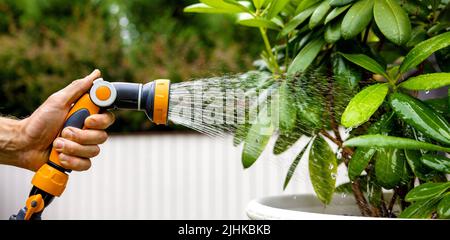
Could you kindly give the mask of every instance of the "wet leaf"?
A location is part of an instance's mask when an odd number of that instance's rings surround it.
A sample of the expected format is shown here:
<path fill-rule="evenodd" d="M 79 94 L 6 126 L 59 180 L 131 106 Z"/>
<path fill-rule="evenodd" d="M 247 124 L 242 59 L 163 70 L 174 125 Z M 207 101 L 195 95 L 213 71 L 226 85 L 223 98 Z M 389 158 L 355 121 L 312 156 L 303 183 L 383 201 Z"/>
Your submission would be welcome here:
<path fill-rule="evenodd" d="M 409 47 L 413 47 L 423 41 L 427 38 L 427 34 L 423 26 L 418 26 L 413 29 L 412 28 L 411 36 L 409 40 L 406 44 L 406 47 L 411 48 Z"/>
<path fill-rule="evenodd" d="M 335 82 L 333 85 L 334 104 L 335 116 L 336 121 L 340 122 L 343 113 L 346 107 L 351 99 L 357 92 L 358 88 L 358 84 L 362 78 L 362 74 L 359 68 L 347 61 L 339 54 L 336 54 L 332 57 L 333 75 Z"/>
<path fill-rule="evenodd" d="M 334 7 L 338 7 L 346 5 L 355 1 L 356 0 L 331 0 L 330 5 Z"/>
<path fill-rule="evenodd" d="M 326 26 L 325 35 L 324 35 L 326 43 L 334 43 L 338 41 L 341 37 L 341 33 L 340 28 L 341 22 L 335 22 Z"/>
<path fill-rule="evenodd" d="M 374 73 L 376 73 L 384 76 L 388 78 L 385 72 L 385 68 L 383 67 L 377 62 L 373 59 L 363 54 L 349 54 L 339 53 L 343 56 L 348 60 Z"/>
<path fill-rule="evenodd" d="M 299 140 L 302 135 L 299 131 L 295 131 L 295 130 L 290 133 L 282 134 L 279 135 L 276 141 L 273 149 L 273 153 L 276 155 L 278 155 L 286 151 L 287 150 Z"/>
<path fill-rule="evenodd" d="M 446 32 L 422 42 L 417 45 L 407 54 L 400 68 L 400 73 L 404 73 L 413 68 L 429 57 L 432 54 L 437 51 L 450 45 L 450 32 Z"/>
<path fill-rule="evenodd" d="M 296 14 L 297 14 L 303 11 L 320 2 L 322 0 L 304 0 L 300 2 L 296 10 Z"/>
<path fill-rule="evenodd" d="M 265 148 L 270 139 L 274 131 L 274 128 L 272 124 L 271 118 L 267 109 L 265 108 L 260 111 L 257 118 L 256 122 L 252 125 L 247 136 L 245 140 L 244 147 L 242 154 L 242 161 L 244 168 L 250 167 L 259 157 Z"/>
<path fill-rule="evenodd" d="M 275 17 L 285 8 L 286 4 L 288 4 L 290 0 L 271 0 L 271 2 L 268 11 L 267 15 L 267 19 L 269 19 L 269 20 Z"/>
<path fill-rule="evenodd" d="M 290 166 L 285 179 L 283 187 L 283 190 L 285 190 L 289 183 L 291 179 L 294 174 L 297 167 L 301 159 L 303 158 L 304 154 L 308 154 L 309 147 L 311 143 L 311 139 L 310 141 L 301 151 L 296 157 Z"/>
<path fill-rule="evenodd" d="M 289 88 L 287 81 L 286 81 L 281 84 L 281 85 L 279 89 L 279 119 L 280 129 L 281 133 L 289 133 L 295 126 L 297 114 L 295 106 L 295 99 L 293 99 L 293 95 Z"/>
<path fill-rule="evenodd" d="M 437 208 L 437 212 L 440 218 L 443 219 L 449 219 L 450 217 L 450 194 L 447 194 L 439 203 Z"/>
<path fill-rule="evenodd" d="M 429 168 L 421 162 L 421 159 L 422 155 L 420 151 L 416 150 L 405 150 L 405 156 L 408 163 L 415 176 L 422 180 L 426 181 L 431 179 L 436 176 L 436 172 Z"/>
<path fill-rule="evenodd" d="M 322 24 L 331 7 L 328 0 L 325 0 L 316 8 L 311 16 L 309 23 L 309 28 L 312 29 L 319 25 L 320 24 Z"/>
<path fill-rule="evenodd" d="M 407 81 L 401 83 L 399 86 L 406 89 L 413 90 L 430 90 L 439 88 L 450 85 L 450 73 L 432 73 L 430 74 L 425 74 L 414 77 L 409 78 Z"/>
<path fill-rule="evenodd" d="M 444 173 L 450 174 L 450 159 L 446 157 L 440 155 L 436 155 L 426 154 L 422 156 L 421 161 L 424 164 L 430 168 Z"/>
<path fill-rule="evenodd" d="M 289 67 L 287 73 L 290 75 L 296 74 L 296 73 L 305 71 L 317 56 L 322 48 L 324 46 L 325 42 L 322 38 L 319 37 L 310 41 L 298 54 L 293 61 Z"/>
<path fill-rule="evenodd" d="M 336 157 L 334 153 L 326 141 L 321 136 L 317 136 L 314 141 L 311 148 L 309 158 L 309 164 L 310 178 L 314 189 L 316 193 L 318 198 L 325 204 L 329 204 L 332 199 L 335 187 L 337 170 L 337 161 Z"/>
<path fill-rule="evenodd" d="M 424 135 L 443 143 L 450 144 L 450 125 L 445 118 L 423 103 L 419 100 L 402 93 L 398 93 L 391 94 L 390 99 L 390 104 L 395 112 L 396 112 L 397 116 L 416 129 L 423 133 Z"/>
<path fill-rule="evenodd" d="M 360 33 L 367 27 L 371 20 L 373 15 L 372 10 L 374 2 L 373 0 L 361 0 L 352 5 L 352 6 L 348 11 L 345 16 L 342 23 L 341 28 L 342 35 L 344 39 L 350 39 L 356 37 Z"/>
<path fill-rule="evenodd" d="M 401 218 L 415 218 L 419 219 L 430 218 L 432 214 L 436 209 L 438 203 L 440 199 L 438 198 L 431 198 L 433 199 L 429 199 L 415 202 L 405 209 L 399 216 Z"/>
<path fill-rule="evenodd" d="M 301 12 L 290 20 L 285 26 L 282 30 L 280 34 L 281 36 L 285 36 L 289 34 L 290 33 L 307 19 L 311 16 L 314 11 L 316 7 L 317 6 L 313 6 Z"/>
<path fill-rule="evenodd" d="M 366 167 L 376 152 L 376 149 L 372 148 L 357 148 L 352 156 L 351 161 L 350 159 L 348 171 L 349 177 L 352 180 L 359 176 Z"/>
<path fill-rule="evenodd" d="M 348 5 L 346 6 L 335 8 L 329 13 L 325 19 L 324 24 L 326 24 L 328 23 L 340 15 L 348 9 L 351 5 Z"/>
<path fill-rule="evenodd" d="M 342 125 L 346 127 L 353 127 L 358 126 L 369 120 L 370 118 L 375 112 L 383 102 L 387 94 L 389 89 L 388 84 L 374 84 L 364 89 L 357 94 L 350 102 L 346 108 L 342 116 L 341 121 Z"/>
<path fill-rule="evenodd" d="M 450 182 L 445 182 L 447 183 L 425 183 L 420 185 L 409 191 L 405 198 L 406 201 L 410 202 L 424 200 L 432 198 L 435 198 L 441 195 L 445 192 L 450 188 Z"/>
<path fill-rule="evenodd" d="M 404 152 L 401 149 L 387 148 L 385 149 L 378 149 L 375 158 L 375 170 L 377 182 L 385 189 L 391 189 L 399 185 L 406 184 L 404 181 L 406 172 L 405 173 L 406 164 L 406 160 L 404 156 Z"/>
<path fill-rule="evenodd" d="M 393 148 L 415 150 L 422 150 L 439 151 L 450 152 L 450 148 L 440 146 L 429 143 L 417 141 L 412 139 L 381 135 L 376 134 L 374 135 L 365 135 L 352 138 L 344 142 L 343 146 L 356 147 L 364 147 L 387 148 Z"/>
<path fill-rule="evenodd" d="M 376 0 L 374 6 L 374 15 L 375 21 L 378 27 L 385 37 L 391 41 L 398 45 L 402 45 L 406 43 L 410 38 L 411 34 L 411 24 L 408 15 L 396 1 L 388 0 Z"/>
<path fill-rule="evenodd" d="M 244 123 L 246 124 L 241 124 L 237 126 L 234 136 L 233 140 L 233 144 L 234 146 L 238 146 L 246 137 L 251 126 L 249 123 Z"/>

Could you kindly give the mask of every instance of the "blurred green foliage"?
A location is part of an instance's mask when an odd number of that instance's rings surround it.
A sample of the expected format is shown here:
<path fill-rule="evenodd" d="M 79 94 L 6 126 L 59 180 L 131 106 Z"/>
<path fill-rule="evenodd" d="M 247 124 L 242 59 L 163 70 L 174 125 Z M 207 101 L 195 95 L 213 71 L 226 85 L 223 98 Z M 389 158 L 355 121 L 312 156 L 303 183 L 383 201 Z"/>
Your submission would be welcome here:
<path fill-rule="evenodd" d="M 168 78 L 175 82 L 222 73 L 239 72 L 247 70 L 260 50 L 253 43 L 261 40 L 252 37 L 253 31 L 234 26 L 234 19 L 226 16 L 220 17 L 204 15 L 183 14 L 183 7 L 196 1 L 156 0 L 136 0 L 130 1 L 108 0 L 78 0 L 74 1 L 56 0 L 0 0 L 0 114 L 25 117 L 32 113 L 50 94 L 70 83 L 74 79 L 83 77 L 95 68 L 102 70 L 103 77 L 109 81 L 147 82 L 159 78 Z M 117 120 L 110 130 L 117 132 L 142 131 L 150 129 L 152 126 L 143 113 L 117 112 Z"/>

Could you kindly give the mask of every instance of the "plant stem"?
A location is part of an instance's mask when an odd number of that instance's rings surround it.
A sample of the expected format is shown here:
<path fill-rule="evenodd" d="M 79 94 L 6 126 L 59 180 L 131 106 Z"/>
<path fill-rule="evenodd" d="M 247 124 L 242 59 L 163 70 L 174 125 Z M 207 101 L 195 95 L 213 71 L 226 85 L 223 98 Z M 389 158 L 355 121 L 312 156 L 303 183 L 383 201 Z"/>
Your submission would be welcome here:
<path fill-rule="evenodd" d="M 365 216 L 372 216 L 372 213 L 368 206 L 368 203 L 363 194 L 361 190 L 360 182 L 358 178 L 357 180 L 353 181 L 352 184 L 352 190 L 354 194 L 355 199 L 360 210 L 364 217 Z"/>
<path fill-rule="evenodd" d="M 392 216 L 393 213 L 392 213 L 395 202 L 397 198 L 397 194 L 394 190 L 394 193 L 389 203 L 388 210 L 389 217 Z"/>
<path fill-rule="evenodd" d="M 270 44 L 269 40 L 267 36 L 267 29 L 260 27 L 261 36 L 262 36 L 266 49 L 267 53 L 269 54 L 269 58 L 275 74 L 279 74 L 280 73 L 280 69 L 278 65 L 277 60 L 274 55 L 272 51 L 272 48 Z"/>

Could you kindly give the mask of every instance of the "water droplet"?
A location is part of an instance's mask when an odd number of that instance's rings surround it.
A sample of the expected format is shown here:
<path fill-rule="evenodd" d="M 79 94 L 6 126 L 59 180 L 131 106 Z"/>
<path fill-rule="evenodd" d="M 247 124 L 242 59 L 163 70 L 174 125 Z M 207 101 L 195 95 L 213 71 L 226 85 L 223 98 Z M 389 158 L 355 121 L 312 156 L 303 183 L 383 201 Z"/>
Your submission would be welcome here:
<path fill-rule="evenodd" d="M 340 147 L 336 153 L 336 158 L 340 160 L 341 158 L 342 160 L 342 150 L 344 149 L 341 148 Z"/>
<path fill-rule="evenodd" d="M 344 132 L 346 133 L 344 134 L 350 134 L 350 133 L 353 129 L 351 126 L 350 128 L 346 128 Z"/>

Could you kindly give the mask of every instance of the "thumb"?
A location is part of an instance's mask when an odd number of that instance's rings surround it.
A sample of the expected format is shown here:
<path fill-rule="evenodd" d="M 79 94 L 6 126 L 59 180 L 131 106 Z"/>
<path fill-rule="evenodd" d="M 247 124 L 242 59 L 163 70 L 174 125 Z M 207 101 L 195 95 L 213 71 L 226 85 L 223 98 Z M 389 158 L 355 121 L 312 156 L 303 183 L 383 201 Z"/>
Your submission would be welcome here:
<path fill-rule="evenodd" d="M 70 104 L 74 102 L 78 99 L 85 93 L 89 90 L 92 85 L 94 80 L 95 80 L 101 76 L 101 72 L 97 69 L 94 70 L 94 71 L 87 76 L 82 79 L 79 79 L 74 81 L 69 85 L 60 91 L 60 94 L 65 97 L 63 97 L 66 104 Z"/>

